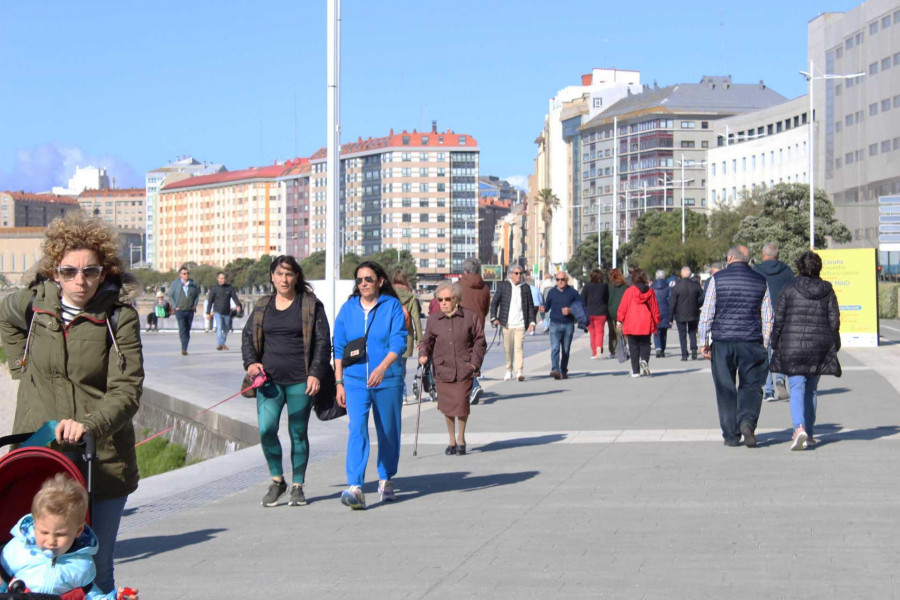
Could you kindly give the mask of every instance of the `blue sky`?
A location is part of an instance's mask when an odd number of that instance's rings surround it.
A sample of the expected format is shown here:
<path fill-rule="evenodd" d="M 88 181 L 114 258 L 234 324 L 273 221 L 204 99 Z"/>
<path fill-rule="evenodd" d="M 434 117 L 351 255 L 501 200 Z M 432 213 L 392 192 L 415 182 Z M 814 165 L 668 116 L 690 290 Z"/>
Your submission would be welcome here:
<path fill-rule="evenodd" d="M 326 0 L 297 0 L 190 2 L 74 2 L 68 1 L 18 2 L 0 1 L 0 189 L 45 190 L 64 183 L 78 165 L 106 166 L 120 187 L 143 186 L 143 173 L 181 155 L 224 164 L 232 170 L 310 154 L 326 143 Z M 646 0 L 638 5 L 581 0 L 557 4 L 543 0 L 457 0 L 453 2 L 425 0 L 342 1 L 342 142 L 388 134 L 389 129 L 430 129 L 431 121 L 477 138 L 481 151 L 481 172 L 520 181 L 532 171 L 537 137 L 551 96 L 597 66 L 640 70 L 643 84 L 698 82 L 703 75 L 731 74 L 737 83 L 760 81 L 789 98 L 805 93 L 805 81 L 796 71 L 806 68 L 807 22 L 822 12 L 848 10 L 859 3 L 851 0 L 723 2 L 680 2 Z"/>

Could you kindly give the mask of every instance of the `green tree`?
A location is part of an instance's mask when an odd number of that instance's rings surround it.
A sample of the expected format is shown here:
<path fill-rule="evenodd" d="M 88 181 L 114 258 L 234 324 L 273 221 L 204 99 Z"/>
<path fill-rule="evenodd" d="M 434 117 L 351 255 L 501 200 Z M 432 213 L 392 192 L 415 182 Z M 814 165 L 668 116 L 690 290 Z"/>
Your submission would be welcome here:
<path fill-rule="evenodd" d="M 588 234 L 576 248 L 574 254 L 566 265 L 567 272 L 572 276 L 582 281 L 589 281 L 591 270 L 599 268 L 597 246 L 597 234 Z M 604 230 L 600 235 L 602 250 L 602 267 L 605 268 L 611 264 L 612 246 L 612 236 L 610 231 Z"/>
<path fill-rule="evenodd" d="M 628 259 L 630 264 L 636 263 L 651 275 L 657 269 L 665 269 L 667 273 L 676 271 L 686 265 L 695 271 L 709 262 L 714 255 L 708 235 L 708 220 L 705 214 L 689 210 L 685 214 L 685 244 L 681 243 L 681 210 L 668 212 L 654 211 L 646 212 L 639 217 L 631 232 L 630 241 L 619 246 L 618 259 Z"/>
<path fill-rule="evenodd" d="M 318 251 L 311 254 L 300 262 L 301 266 L 304 272 L 304 275 L 307 280 L 319 280 L 324 279 L 325 269 L 325 262 L 326 258 L 325 251 Z"/>
<path fill-rule="evenodd" d="M 560 201 L 550 188 L 543 188 L 539 192 L 535 199 L 540 208 L 540 212 L 544 225 L 544 231 L 543 235 L 544 241 L 544 272 L 550 273 L 550 236 L 554 210 L 559 207 Z"/>
<path fill-rule="evenodd" d="M 271 282 L 269 271 L 274 257 L 270 255 L 262 255 L 259 260 L 250 265 L 246 271 L 246 284 L 252 286 L 261 286 L 268 290 Z"/>
<path fill-rule="evenodd" d="M 413 286 L 417 277 L 417 268 L 412 255 L 409 251 L 403 250 L 397 250 L 393 248 L 388 248 L 365 258 L 362 260 L 371 260 L 376 262 L 382 266 L 389 277 L 398 269 L 402 270 Z"/>
<path fill-rule="evenodd" d="M 735 238 L 740 227 L 741 221 L 749 216 L 758 216 L 762 211 L 762 206 L 759 195 L 756 191 L 747 195 L 735 206 L 721 204 L 711 211 L 709 217 L 709 235 L 711 242 L 711 250 L 716 260 L 724 261 L 729 248 L 737 242 Z"/>
<path fill-rule="evenodd" d="M 773 187 L 757 193 L 761 209 L 760 214 L 747 216 L 742 221 L 733 240 L 748 247 L 753 257 L 759 257 L 764 243 L 775 242 L 780 248 L 780 260 L 791 266 L 800 254 L 809 248 L 809 189 L 805 184 L 779 184 Z M 834 207 L 824 190 L 818 189 L 815 194 L 815 249 L 827 249 L 830 240 L 842 243 L 851 242 L 852 236 L 848 228 L 834 217 Z"/>

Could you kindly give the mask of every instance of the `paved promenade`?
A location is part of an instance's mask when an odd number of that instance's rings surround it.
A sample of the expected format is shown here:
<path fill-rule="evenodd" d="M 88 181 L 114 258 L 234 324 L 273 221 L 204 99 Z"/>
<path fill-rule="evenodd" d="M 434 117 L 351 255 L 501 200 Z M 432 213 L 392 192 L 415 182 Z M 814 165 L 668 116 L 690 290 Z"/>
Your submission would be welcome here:
<path fill-rule="evenodd" d="M 589 360 L 586 337 L 576 338 L 568 381 L 550 380 L 548 336 L 528 337 L 527 382 L 503 382 L 498 346 L 490 352 L 483 404 L 472 408 L 468 435 L 469 455 L 445 457 L 444 421 L 431 403 L 423 405 L 418 457 L 412 457 L 415 407 L 405 408 L 403 453 L 395 483 L 400 501 L 384 505 L 378 501 L 373 454 L 366 491 L 370 509 L 354 513 L 338 502 L 344 479 L 345 420 L 311 423 L 313 457 L 307 475 L 308 506 L 263 509 L 259 504 L 268 480 L 258 446 L 144 481 L 129 502 L 117 551 L 117 581 L 140 587 L 142 599 L 280 597 L 317 598 L 686 598 L 900 598 L 900 522 L 897 518 L 900 407 L 896 366 L 900 357 L 900 324 L 886 321 L 882 348 L 842 351 L 843 378 L 822 378 L 817 433 L 822 443 L 815 451 L 789 452 L 790 420 L 787 400 L 763 404 L 757 450 L 722 446 L 708 361 L 651 360 L 653 378 L 631 379 L 625 366 L 613 360 Z M 178 356 L 176 335 L 145 336 L 149 386 L 165 384 L 202 408 L 234 391 L 239 353 L 215 353 L 212 335 L 195 334 L 189 357 Z M 218 408 L 233 417 L 254 419 L 252 401 L 238 398 Z"/>

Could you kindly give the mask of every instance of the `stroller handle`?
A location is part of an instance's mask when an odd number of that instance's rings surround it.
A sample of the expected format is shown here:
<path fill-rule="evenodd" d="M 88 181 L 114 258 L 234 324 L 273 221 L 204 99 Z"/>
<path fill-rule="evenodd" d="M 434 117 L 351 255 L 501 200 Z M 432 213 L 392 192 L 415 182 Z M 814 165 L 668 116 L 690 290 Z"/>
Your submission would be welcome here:
<path fill-rule="evenodd" d="M 85 431 L 82 437 L 82 440 L 79 445 L 84 445 L 84 450 L 82 458 L 86 462 L 90 462 L 97 459 L 96 442 L 93 436 L 89 431 Z"/>

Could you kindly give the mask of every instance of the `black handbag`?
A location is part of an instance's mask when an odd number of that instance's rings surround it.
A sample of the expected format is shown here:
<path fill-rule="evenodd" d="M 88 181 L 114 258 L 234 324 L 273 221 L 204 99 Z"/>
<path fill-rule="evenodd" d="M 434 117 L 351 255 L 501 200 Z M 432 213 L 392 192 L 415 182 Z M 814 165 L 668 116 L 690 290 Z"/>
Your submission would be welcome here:
<path fill-rule="evenodd" d="M 342 358 L 342 368 L 365 361 L 367 357 L 366 345 L 369 330 L 374 320 L 374 316 L 378 306 L 377 304 L 368 315 L 373 318 L 367 325 L 364 336 L 351 340 L 345 345 Z"/>
<path fill-rule="evenodd" d="M 329 363 L 326 371 L 320 379 L 320 390 L 313 398 L 313 408 L 318 419 L 322 421 L 332 420 L 346 415 L 346 409 L 337 404 L 336 399 L 336 388 L 334 371 Z"/>

